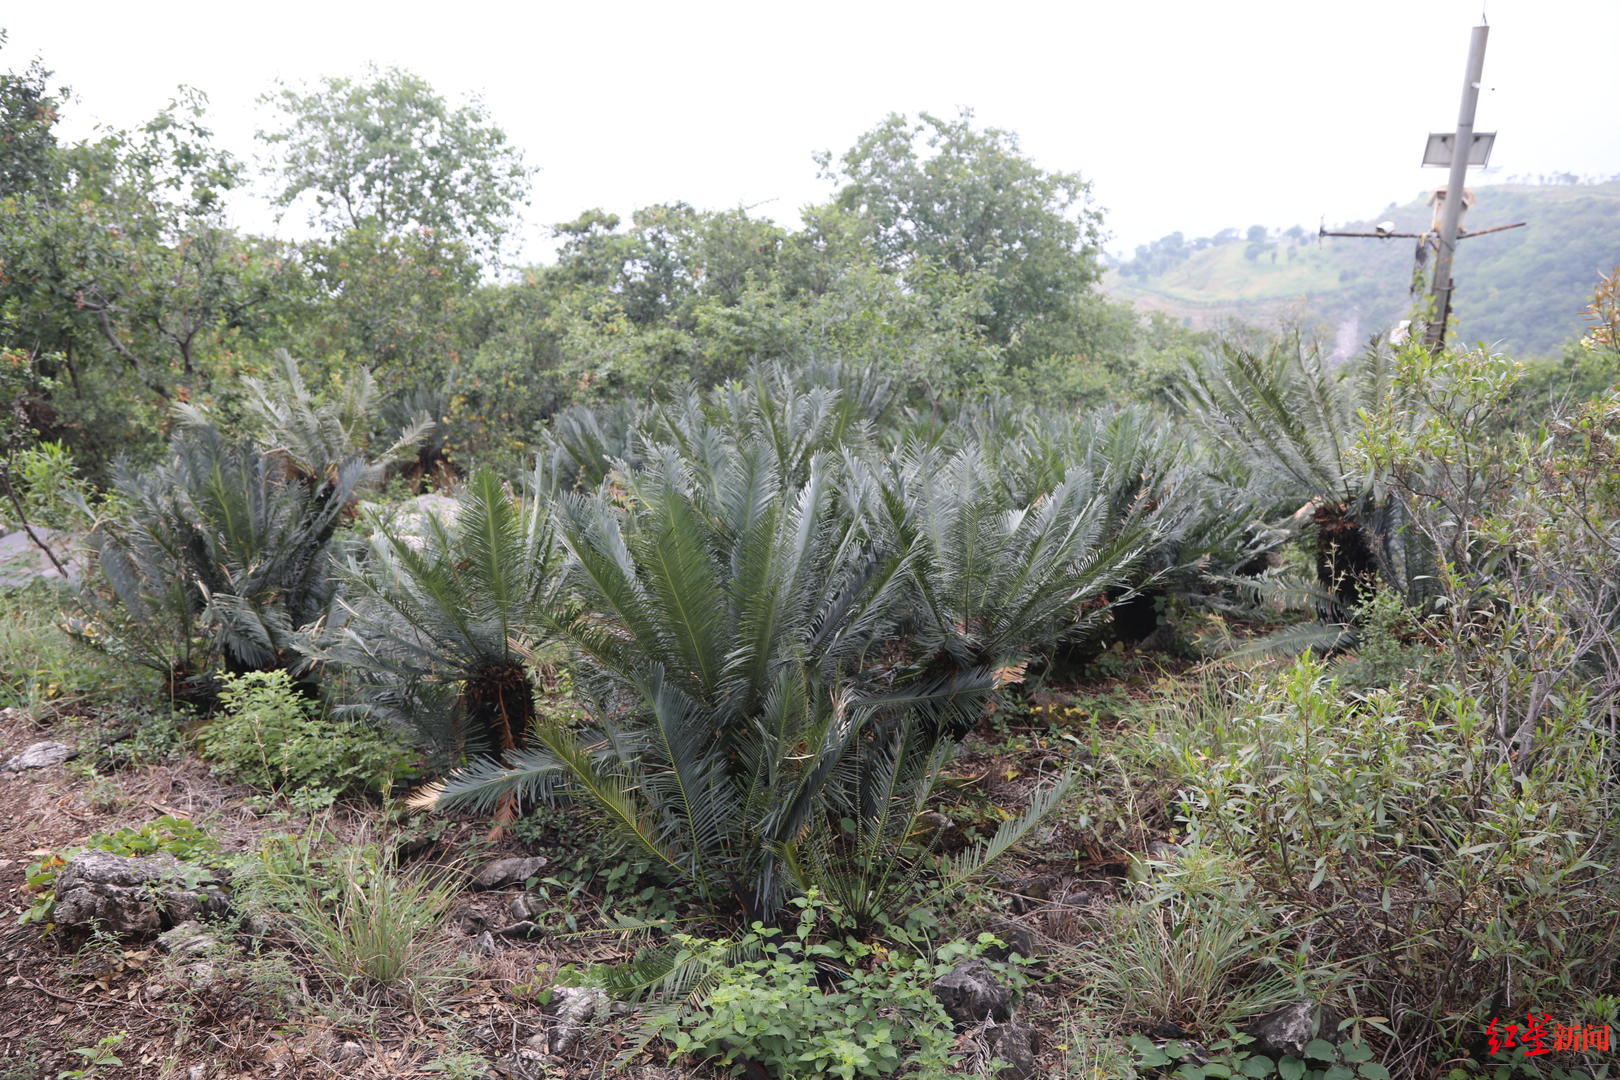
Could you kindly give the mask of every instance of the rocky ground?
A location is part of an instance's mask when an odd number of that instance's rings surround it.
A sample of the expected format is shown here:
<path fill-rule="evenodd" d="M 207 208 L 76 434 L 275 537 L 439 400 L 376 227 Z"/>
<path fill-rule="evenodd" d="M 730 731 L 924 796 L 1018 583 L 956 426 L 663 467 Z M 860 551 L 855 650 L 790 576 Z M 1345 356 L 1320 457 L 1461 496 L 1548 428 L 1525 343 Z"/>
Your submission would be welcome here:
<path fill-rule="evenodd" d="M 416 999 L 333 993 L 274 927 L 232 908 L 229 874 L 186 870 L 167 856 L 84 855 L 57 870 L 55 929 L 17 922 L 37 896 L 24 888 L 29 866 L 102 833 L 166 817 L 203 825 L 226 857 L 247 855 L 311 827 L 311 817 L 221 782 L 192 755 L 107 773 L 95 767 L 92 750 L 108 729 L 94 714 L 45 723 L 12 708 L 0 720 L 0 898 L 0 1080 L 51 1077 L 70 1069 L 134 1078 L 487 1076 L 577 1078 L 613 1075 L 614 1059 L 637 1038 L 635 1018 L 594 992 L 550 986 L 560 968 L 626 960 L 641 943 L 633 934 L 604 932 L 606 890 L 594 880 L 584 888 L 524 890 L 539 875 L 569 877 L 564 853 L 534 831 L 490 841 L 486 823 L 438 819 L 386 824 L 394 859 L 450 874 L 460 886 L 449 917 L 435 934 L 464 977 Z M 1106 851 L 1094 839 L 1060 822 L 1047 830 L 1033 853 L 1007 866 L 986 894 L 983 915 L 964 918 L 961 931 L 991 930 L 1018 951 L 1039 956 L 1072 946 L 1096 929 L 1127 868 L 1128 846 L 1166 842 L 1148 828 Z M 1061 1075 L 1065 988 L 1060 981 L 1038 985 L 1014 1008 L 988 972 L 966 965 L 935 991 L 959 1022 L 965 1063 L 996 1057 L 1017 1065 L 1014 1075 Z M 1016 804 L 1067 748 L 1015 727 L 970 745 L 954 771 L 965 808 Z M 381 835 L 385 815 L 377 804 L 356 801 L 322 814 L 324 827 L 336 838 Z M 694 1075 L 650 1052 L 638 1056 L 627 1074 L 652 1078 Z M 560 903 L 580 933 L 558 933 Z M 93 1066 L 96 1053 L 122 1064 Z"/>

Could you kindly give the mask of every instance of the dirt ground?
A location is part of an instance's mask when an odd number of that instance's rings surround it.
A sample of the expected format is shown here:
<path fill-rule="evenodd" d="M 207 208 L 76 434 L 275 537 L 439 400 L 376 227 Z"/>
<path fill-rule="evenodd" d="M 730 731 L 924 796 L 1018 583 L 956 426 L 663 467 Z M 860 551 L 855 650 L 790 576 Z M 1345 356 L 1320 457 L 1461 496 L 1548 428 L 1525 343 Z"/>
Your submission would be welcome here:
<path fill-rule="evenodd" d="M 23 887 L 28 866 L 41 856 L 83 843 L 90 835 L 170 815 L 204 826 L 227 853 L 254 852 L 267 837 L 298 832 L 308 820 L 263 808 L 248 789 L 223 784 L 189 753 L 174 761 L 102 774 L 73 763 L 0 775 L 0 973 L 0 1080 L 31 1080 L 87 1065 L 81 1050 L 111 1035 L 119 1064 L 85 1074 L 151 1080 L 180 1078 L 485 1076 L 487 1065 L 520 1056 L 518 1075 L 559 1080 L 617 1075 L 663 1080 L 708 1074 L 657 1066 L 645 1053 L 619 1073 L 613 1059 L 637 1038 L 633 1017 L 607 1018 L 561 1054 L 551 1042 L 558 1019 L 538 991 L 560 967 L 627 960 L 639 944 L 625 935 L 599 934 L 522 939 L 482 933 L 511 923 L 510 906 L 520 890 L 462 891 L 441 933 L 447 950 L 467 958 L 471 970 L 457 989 L 424 1002 L 342 1000 L 324 992 L 297 960 L 240 946 L 200 988 L 149 940 L 90 939 L 16 923 L 33 898 Z M 1003 936 L 1021 927 L 1040 952 L 1079 941 L 1094 930 L 1124 875 L 1129 851 L 1154 839 L 1149 831 L 1104 851 L 1091 835 L 1060 823 L 1046 828 L 1034 850 L 1003 867 L 993 885 L 1004 907 L 981 924 Z M 1065 749 L 1003 730 L 993 743 L 970 743 L 953 768 L 954 782 L 987 805 L 1015 805 L 1056 769 Z M 507 838 L 490 845 L 483 822 L 453 822 L 402 850 L 401 857 L 453 866 L 463 874 L 495 858 L 545 853 Z M 43 728 L 15 709 L 0 718 L 0 761 L 41 739 L 71 740 L 73 724 Z M 334 810 L 327 827 L 340 836 L 375 827 L 377 806 L 356 802 Z M 1063 986 L 1040 986 L 1021 1007 L 1021 1019 L 1035 1023 L 1063 1013 Z M 1048 1049 L 1052 1067 L 1062 1076 L 1059 1054 Z M 80 738 L 94 724 L 80 721 Z"/>

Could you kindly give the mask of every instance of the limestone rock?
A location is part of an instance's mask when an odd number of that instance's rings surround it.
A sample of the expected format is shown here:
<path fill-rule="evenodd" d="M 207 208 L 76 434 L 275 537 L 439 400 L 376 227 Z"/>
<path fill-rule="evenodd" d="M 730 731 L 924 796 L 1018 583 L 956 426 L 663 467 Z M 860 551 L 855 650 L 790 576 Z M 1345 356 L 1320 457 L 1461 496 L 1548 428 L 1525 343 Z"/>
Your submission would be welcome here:
<path fill-rule="evenodd" d="M 0 767 L 0 771 L 14 773 L 29 769 L 43 768 L 60 764 L 74 756 L 74 750 L 65 744 L 53 741 L 41 741 L 30 745 L 18 754 L 11 757 Z"/>
<path fill-rule="evenodd" d="M 218 940 L 211 931 L 195 920 L 189 920 L 178 924 L 158 936 L 154 944 L 160 952 L 178 956 L 191 956 L 206 953 L 217 944 Z"/>
<path fill-rule="evenodd" d="M 52 918 L 60 926 L 79 926 L 97 922 L 115 933 L 151 932 L 199 918 L 224 914 L 230 905 L 219 883 L 210 872 L 183 864 L 169 855 L 127 856 L 92 850 L 76 855 L 57 873 L 54 884 L 55 909 Z"/>
<path fill-rule="evenodd" d="M 513 897 L 508 906 L 511 917 L 515 922 L 533 921 L 548 909 L 544 902 L 532 894 L 524 893 Z"/>
<path fill-rule="evenodd" d="M 975 959 L 961 963 L 933 983 L 933 992 L 953 1021 L 964 1026 L 990 1019 L 1003 1023 L 1011 1020 L 1011 990 L 1000 984 L 983 961 Z"/>
<path fill-rule="evenodd" d="M 361 513 L 377 516 L 386 521 L 389 534 L 414 550 L 422 549 L 431 530 L 429 518 L 434 518 L 446 528 L 453 526 L 459 513 L 459 504 L 455 498 L 431 493 L 413 497 L 391 507 L 371 502 L 361 503 Z"/>
<path fill-rule="evenodd" d="M 520 1047 L 510 1054 L 496 1060 L 492 1067 L 492 1074 L 507 1080 L 538 1080 L 547 1072 L 548 1059 L 544 1054 L 527 1047 Z"/>
<path fill-rule="evenodd" d="M 1317 1038 L 1335 1043 L 1339 1041 L 1338 1023 L 1340 1018 L 1335 1011 L 1311 1002 L 1297 1002 L 1267 1013 L 1241 1029 L 1255 1039 L 1248 1048 L 1255 1053 L 1272 1057 L 1291 1056 L 1302 1059 L 1306 1044 Z"/>
<path fill-rule="evenodd" d="M 555 989 L 556 1022 L 549 1034 L 549 1045 L 552 1053 L 567 1054 L 577 1046 L 589 1022 L 601 1011 L 605 1011 L 608 1001 L 606 994 L 597 987 L 560 987 Z"/>
<path fill-rule="evenodd" d="M 1003 920 L 992 925 L 989 930 L 1005 944 L 986 949 L 984 955 L 992 960 L 1005 962 L 1015 955 L 1031 960 L 1036 958 L 1037 952 L 1033 932 L 1026 926 L 1010 920 Z"/>
<path fill-rule="evenodd" d="M 355 1041 L 342 1041 L 332 1050 L 331 1057 L 332 1062 L 345 1062 L 354 1063 L 362 1061 L 369 1056 L 363 1045 Z"/>
<path fill-rule="evenodd" d="M 530 877 L 536 876 L 550 861 L 541 855 L 527 858 L 512 858 L 497 860 L 481 868 L 472 878 L 472 887 L 489 890 L 522 883 Z"/>
<path fill-rule="evenodd" d="M 990 1030 L 987 1039 L 991 1057 L 1006 1064 L 995 1075 L 998 1080 L 1031 1080 L 1036 1074 L 1039 1049 L 1039 1034 L 1033 1026 L 1020 1023 L 1009 1023 L 1000 1025 Z"/>

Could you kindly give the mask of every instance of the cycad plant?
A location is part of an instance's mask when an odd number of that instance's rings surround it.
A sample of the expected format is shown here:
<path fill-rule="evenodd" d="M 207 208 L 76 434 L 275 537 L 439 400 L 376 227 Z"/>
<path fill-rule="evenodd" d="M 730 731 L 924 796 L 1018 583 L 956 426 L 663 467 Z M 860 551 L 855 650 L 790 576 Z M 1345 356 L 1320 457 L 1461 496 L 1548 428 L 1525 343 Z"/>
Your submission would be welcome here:
<path fill-rule="evenodd" d="M 1111 501 L 1112 480 L 1076 466 L 1027 503 L 1013 499 L 1003 478 L 975 443 L 953 453 L 937 448 L 908 448 L 874 470 L 855 464 L 852 495 L 865 505 L 872 533 L 888 549 L 903 554 L 910 658 L 929 679 L 990 666 L 1001 670 L 1003 680 L 1014 679 L 1035 655 L 1083 631 L 1108 609 L 1102 598 L 1124 586 L 1154 534 L 1140 506 L 1117 511 Z"/>
<path fill-rule="evenodd" d="M 972 722 L 994 692 L 1011 658 L 989 647 L 948 667 L 932 663 L 940 635 L 921 636 L 913 563 L 921 542 L 868 519 L 859 479 L 834 455 L 811 455 L 801 481 L 782 477 L 776 447 L 762 440 L 730 445 L 714 467 L 697 467 L 673 446 L 653 446 L 625 490 L 562 497 L 556 514 L 577 606 L 558 628 L 584 657 L 575 671 L 592 704 L 588 729 L 540 720 L 532 750 L 474 766 L 444 784 L 442 802 L 488 808 L 511 796 L 584 799 L 672 875 L 689 881 L 711 904 L 751 919 L 773 920 L 786 897 L 819 885 L 858 919 L 880 916 L 935 861 L 909 841 L 954 743 L 948 733 Z M 1049 793 L 984 847 L 946 868 L 947 880 L 962 879 L 1022 836 L 1057 797 Z"/>
<path fill-rule="evenodd" d="M 94 538 L 110 595 L 85 590 L 85 614 L 69 627 L 91 644 L 163 672 L 176 698 L 206 705 L 213 701 L 211 672 L 218 666 L 229 672 L 303 668 L 302 658 L 294 646 L 295 631 L 324 614 L 335 595 L 333 538 L 369 467 L 358 456 L 338 464 L 320 484 L 312 486 L 288 476 L 280 460 L 249 443 L 228 441 L 212 427 L 184 431 L 173 440 L 169 460 L 145 474 L 116 470 L 113 482 L 124 512 L 98 525 Z"/>
<path fill-rule="evenodd" d="M 113 476 L 119 510 L 98 523 L 94 538 L 108 590 L 83 592 L 84 614 L 68 626 L 84 641 L 165 673 L 174 697 L 210 708 L 214 703 L 214 669 L 231 673 L 284 669 L 299 673 L 305 691 L 315 690 L 296 640 L 300 629 L 324 616 L 335 595 L 338 534 L 364 487 L 381 477 L 384 463 L 415 444 L 431 426 L 425 417 L 409 426 L 379 458 L 364 450 L 374 401 L 371 379 L 362 371 L 329 400 L 310 393 L 291 357 L 282 352 L 276 378 L 247 384 L 254 437 L 232 440 L 223 435 L 206 410 L 183 405 L 175 409 L 182 424 L 165 462 L 140 475 L 120 465 Z"/>
<path fill-rule="evenodd" d="M 779 364 L 756 364 L 739 380 L 703 393 L 691 390 L 640 410 L 623 403 L 612 406 L 571 408 L 557 415 L 548 431 L 545 455 L 553 472 L 562 482 L 592 487 L 606 479 L 614 467 L 638 467 L 649 444 L 674 444 L 694 465 L 711 468 L 738 440 L 761 441 L 775 454 L 778 473 L 796 482 L 802 481 L 812 455 L 870 449 L 875 444 L 879 426 L 893 417 L 896 394 L 892 383 L 875 370 L 826 361 L 791 369 Z"/>
<path fill-rule="evenodd" d="M 379 411 L 375 381 L 365 368 L 356 369 L 336 387 L 334 395 L 326 398 L 309 390 L 296 362 L 286 350 L 279 350 L 269 377 L 244 379 L 245 405 L 254 441 L 266 455 L 280 462 L 289 475 L 313 487 L 331 481 L 337 472 L 359 459 L 366 461 L 365 484 L 380 481 L 388 465 L 415 452 L 434 426 L 429 412 L 394 401 L 385 410 L 388 419 L 398 419 L 397 435 L 391 445 L 375 453 L 369 447 L 371 427 Z M 208 410 L 182 402 L 175 407 L 176 415 L 189 427 L 206 430 L 216 426 Z"/>
<path fill-rule="evenodd" d="M 1202 465 L 1200 445 L 1165 416 L 1153 410 L 1135 407 L 1068 416 L 1026 410 L 974 431 L 977 439 L 1014 501 L 1048 490 L 1077 468 L 1096 477 L 1104 504 L 1103 537 L 1111 540 L 1114 529 L 1146 528 L 1147 543 L 1123 584 L 1110 591 L 1113 639 L 1135 643 L 1149 637 L 1160 625 L 1160 601 L 1176 596 L 1220 603 L 1232 576 L 1260 563 L 1275 534 L 1259 526 L 1263 510 L 1244 487 L 1213 482 Z"/>
<path fill-rule="evenodd" d="M 330 619 L 307 634 L 305 647 L 316 658 L 336 662 L 361 678 L 368 703 L 409 719 L 425 742 L 452 760 L 474 751 L 504 756 L 525 746 L 535 715 L 532 662 L 555 590 L 555 551 L 548 511 L 538 492 L 547 486 L 542 473 L 532 478 L 524 497 L 509 491 L 495 473 L 479 470 L 464 486 L 450 521 L 428 514 L 419 534 L 384 522 L 364 560 L 351 560 L 344 573 L 345 593 Z"/>
<path fill-rule="evenodd" d="M 1261 354 L 1228 347 L 1188 370 L 1177 391 L 1179 402 L 1229 468 L 1271 504 L 1271 510 L 1316 529 L 1316 573 L 1336 616 L 1342 619 L 1364 601 L 1380 580 L 1414 600 L 1423 553 L 1409 550 L 1399 502 L 1390 497 L 1386 477 L 1354 452 L 1364 415 L 1378 410 L 1389 399 L 1395 363 L 1388 349 L 1374 348 L 1330 371 L 1317 355 L 1297 345 Z M 1416 411 L 1405 411 L 1406 422 L 1417 422 Z"/>

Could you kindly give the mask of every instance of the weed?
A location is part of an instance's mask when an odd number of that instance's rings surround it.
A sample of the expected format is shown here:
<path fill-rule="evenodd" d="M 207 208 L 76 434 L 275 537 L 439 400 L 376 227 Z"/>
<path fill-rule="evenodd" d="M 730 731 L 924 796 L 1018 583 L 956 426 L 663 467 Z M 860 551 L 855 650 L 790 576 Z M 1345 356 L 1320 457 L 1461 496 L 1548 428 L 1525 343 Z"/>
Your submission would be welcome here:
<path fill-rule="evenodd" d="M 1175 1041 L 1160 1045 L 1142 1035 L 1132 1035 L 1125 1040 L 1133 1054 L 1135 1068 L 1150 1075 L 1168 1075 L 1180 1080 L 1205 1080 L 1209 1078 L 1245 1077 L 1261 1080 L 1273 1077 L 1288 1080 L 1388 1080 L 1392 1076 L 1385 1066 L 1372 1060 L 1374 1054 L 1365 1044 L 1352 1039 L 1340 1045 L 1318 1038 L 1304 1045 L 1302 1057 L 1286 1055 L 1275 1059 L 1248 1051 L 1243 1047 L 1252 1040 L 1246 1035 L 1234 1035 L 1211 1042 L 1207 1047 L 1195 1047 Z"/>
<path fill-rule="evenodd" d="M 1279 974 L 1274 959 L 1282 932 L 1229 872 L 1197 869 L 1187 876 L 1158 879 L 1138 886 L 1135 899 L 1116 908 L 1105 936 L 1086 945 L 1086 956 L 1077 966 L 1093 1004 L 1128 1028 L 1147 1029 L 1168 1025 L 1199 1032 L 1212 1031 L 1287 1003 L 1295 993 L 1291 981 Z"/>
<path fill-rule="evenodd" d="M 663 958 L 672 971 L 704 971 L 691 995 L 696 1007 L 679 1005 L 654 1014 L 650 1030 L 666 1038 L 675 1053 L 709 1060 L 734 1075 L 766 1073 L 773 1076 L 848 1079 L 897 1075 L 932 1078 L 948 1076 L 956 1040 L 950 1020 L 930 986 L 965 955 L 973 955 L 995 939 L 986 936 L 977 948 L 956 942 L 940 948 L 932 957 L 916 957 L 842 935 L 838 913 L 813 893 L 789 902 L 800 910 L 797 926 L 787 931 L 758 924 L 739 941 L 718 941 L 677 934 L 675 954 Z M 1024 981 L 1010 968 L 1001 973 L 1019 987 Z"/>
<path fill-rule="evenodd" d="M 415 1001 L 430 998 L 434 992 L 462 980 L 468 965 L 435 935 L 442 928 L 456 890 L 445 874 L 413 874 L 392 869 L 381 845 L 359 841 L 325 853 L 306 840 L 283 842 L 267 848 L 254 866 L 248 893 L 259 902 L 287 916 L 299 950 L 333 993 L 383 994 Z"/>
<path fill-rule="evenodd" d="M 404 770 L 406 754 L 374 729 L 359 723 L 338 721 L 323 715 L 318 705 L 297 691 L 285 670 L 222 676 L 219 697 L 224 709 L 199 734 L 201 753 L 227 776 L 263 788 L 305 790 L 304 803 L 315 809 L 330 802 L 338 795 L 354 789 L 385 791 Z"/>
<path fill-rule="evenodd" d="M 489 1064 L 485 1059 L 475 1052 L 467 1050 L 444 1053 L 421 1067 L 420 1071 L 442 1076 L 447 1080 L 480 1080 L 489 1075 Z"/>
<path fill-rule="evenodd" d="M 97 1075 L 102 1066 L 123 1066 L 123 1062 L 115 1052 L 127 1037 L 127 1032 L 117 1032 L 105 1036 L 92 1046 L 75 1048 L 68 1052 L 81 1058 L 85 1064 L 79 1068 L 64 1070 L 58 1073 L 58 1080 L 86 1080 Z"/>
<path fill-rule="evenodd" d="M 14 706 L 40 721 L 65 712 L 92 698 L 103 699 L 131 690 L 150 691 L 150 680 L 136 677 L 129 667 L 77 645 L 58 625 L 61 610 L 72 601 L 64 587 L 43 581 L 21 588 L 0 589 L 0 707 Z"/>

